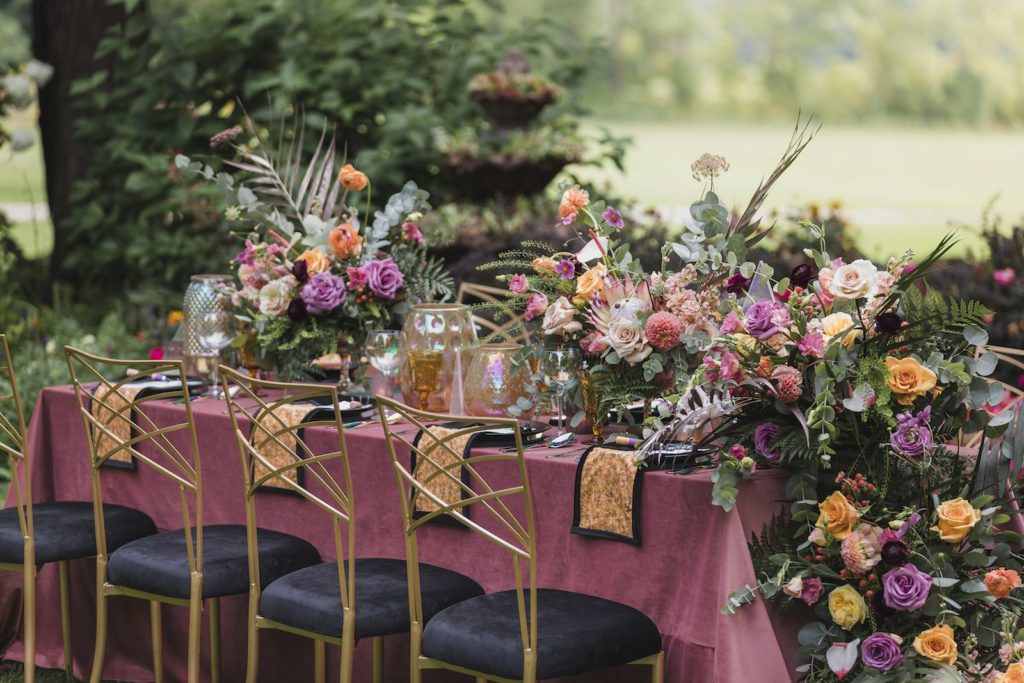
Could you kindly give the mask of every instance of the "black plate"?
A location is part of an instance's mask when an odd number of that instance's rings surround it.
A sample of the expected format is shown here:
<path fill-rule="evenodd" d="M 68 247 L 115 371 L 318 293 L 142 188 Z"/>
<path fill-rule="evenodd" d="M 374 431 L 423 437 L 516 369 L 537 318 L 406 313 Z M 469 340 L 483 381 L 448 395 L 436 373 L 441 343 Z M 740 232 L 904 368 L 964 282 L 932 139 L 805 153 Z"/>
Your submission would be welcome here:
<path fill-rule="evenodd" d="M 650 454 L 647 461 L 654 469 L 669 469 L 674 470 L 709 463 L 715 452 L 715 449 L 704 447 L 695 447 L 691 442 L 667 442 L 659 448 L 655 448 Z"/>
<path fill-rule="evenodd" d="M 340 412 L 342 420 L 346 422 L 363 419 L 367 417 L 370 411 L 377 407 L 377 403 L 374 397 L 364 394 L 344 394 L 339 396 L 339 401 L 344 401 L 359 400 L 364 406 L 357 409 L 342 409 Z M 311 401 L 316 404 L 322 406 L 328 406 L 330 402 L 326 397 L 320 397 Z"/>
<path fill-rule="evenodd" d="M 481 431 L 475 436 L 474 445 L 485 447 L 505 447 L 514 446 L 515 442 L 514 434 L 511 428 L 499 429 Z M 532 421 L 523 421 L 519 423 L 524 446 L 542 439 L 545 432 L 552 427 L 542 422 Z M 478 423 L 470 422 L 450 422 L 440 426 L 452 429 L 465 428 Z"/>

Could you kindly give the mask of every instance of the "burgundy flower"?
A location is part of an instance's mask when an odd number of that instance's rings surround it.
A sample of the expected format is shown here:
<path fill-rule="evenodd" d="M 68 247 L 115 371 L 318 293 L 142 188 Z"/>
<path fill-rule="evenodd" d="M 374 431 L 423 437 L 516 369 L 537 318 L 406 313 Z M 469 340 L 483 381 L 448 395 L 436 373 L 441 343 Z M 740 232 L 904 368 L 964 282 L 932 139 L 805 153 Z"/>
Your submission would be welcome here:
<path fill-rule="evenodd" d="M 888 607 L 885 602 L 884 595 L 884 586 L 875 591 L 870 601 L 870 606 L 873 613 L 877 619 L 886 619 L 895 615 L 895 611 Z"/>
<path fill-rule="evenodd" d="M 289 305 L 287 309 L 287 315 L 293 322 L 300 323 L 304 321 L 308 318 L 308 312 L 304 303 L 301 298 L 295 298 Z"/>
<path fill-rule="evenodd" d="M 293 275 L 299 283 L 305 283 L 308 278 L 308 263 L 303 259 L 294 262 L 292 269 L 292 273 Z"/>
<path fill-rule="evenodd" d="M 797 287 L 806 288 L 809 283 L 817 277 L 818 273 L 817 268 L 811 264 L 805 263 L 795 266 L 792 270 L 789 277 L 791 285 Z"/>
<path fill-rule="evenodd" d="M 751 279 L 744 277 L 741 273 L 736 273 L 727 280 L 726 288 L 727 292 L 738 295 L 746 292 L 751 282 Z"/>
<path fill-rule="evenodd" d="M 876 318 L 875 325 L 876 329 L 880 332 L 888 334 L 895 334 L 899 332 L 902 327 L 903 320 L 899 315 L 891 311 L 887 311 Z"/>
<path fill-rule="evenodd" d="M 901 566 L 906 564 L 910 557 L 910 550 L 906 543 L 902 540 L 894 540 L 883 543 L 881 554 L 883 561 L 890 566 Z"/>

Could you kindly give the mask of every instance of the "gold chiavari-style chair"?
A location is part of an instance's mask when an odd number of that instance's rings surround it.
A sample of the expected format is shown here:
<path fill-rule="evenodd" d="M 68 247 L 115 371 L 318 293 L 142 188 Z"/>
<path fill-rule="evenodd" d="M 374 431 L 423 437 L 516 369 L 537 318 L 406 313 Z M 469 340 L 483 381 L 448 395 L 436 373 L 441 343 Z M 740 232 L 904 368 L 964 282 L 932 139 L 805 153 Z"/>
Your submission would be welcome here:
<path fill-rule="evenodd" d="M 31 486 L 31 463 L 26 454 L 26 425 L 6 335 L 0 334 L 0 381 L 0 428 L 0 452 L 7 456 L 10 466 L 15 507 L 0 511 L 0 570 L 21 572 L 24 578 L 22 627 L 25 656 L 25 681 L 35 681 L 36 625 L 36 578 L 39 568 L 46 563 L 58 563 L 61 625 L 65 675 L 72 676 L 72 664 L 69 581 L 68 561 L 96 555 L 96 543 L 93 505 L 87 501 L 64 501 L 33 504 Z M 118 545 L 156 531 L 153 521 L 142 512 L 124 506 L 106 505 L 103 509 L 103 518 L 111 530 L 111 543 Z"/>
<path fill-rule="evenodd" d="M 424 669 L 445 669 L 473 676 L 481 681 L 534 681 L 633 664 L 650 666 L 655 683 L 663 681 L 664 657 L 658 628 L 647 616 L 630 606 L 585 594 L 537 587 L 537 540 L 532 497 L 519 427 L 514 419 L 472 417 L 469 424 L 465 418 L 423 412 L 382 397 L 378 404 L 397 412 L 419 430 L 452 423 L 466 425 L 439 438 L 411 441 L 401 432 L 392 431 L 390 421 L 381 419 L 400 491 L 406 534 L 411 622 L 411 682 L 420 683 Z M 439 515 L 447 515 L 502 548 L 511 555 L 515 588 L 462 601 L 427 619 L 421 604 L 421 588 L 418 583 L 417 531 Z M 451 443 L 473 434 L 497 428 L 514 432 L 515 453 L 490 452 L 466 458 Z M 515 469 L 515 482 L 503 488 L 493 488 L 481 471 L 491 472 L 499 462 Z M 442 481 L 448 487 L 457 486 L 463 495 L 442 497 L 436 494 Z"/>
<path fill-rule="evenodd" d="M 324 680 L 325 645 L 330 643 L 341 647 L 341 682 L 352 681 L 353 650 L 359 640 L 372 639 L 374 682 L 383 682 L 383 636 L 409 632 L 406 561 L 392 559 L 355 557 L 355 515 L 352 484 L 337 387 L 320 384 L 285 383 L 254 379 L 221 365 L 224 387 L 244 473 L 250 561 L 247 683 L 255 683 L 258 671 L 258 630 L 272 627 L 314 640 L 314 671 L 318 683 Z M 331 516 L 336 561 L 316 564 L 291 572 L 260 589 L 260 568 L 254 563 L 260 541 L 255 534 L 257 496 L 266 484 L 291 491 Z M 459 601 L 483 594 L 482 588 L 472 579 L 437 566 L 421 566 L 427 614 L 433 614 Z M 317 452 L 306 442 L 307 429 L 325 426 L 333 431 L 328 452 Z"/>
<path fill-rule="evenodd" d="M 473 323 L 484 332 L 483 336 L 490 338 L 500 337 L 508 341 L 529 344 L 531 339 L 529 333 L 523 326 L 524 318 L 508 305 L 506 301 L 509 295 L 509 290 L 481 284 L 461 282 L 457 291 L 456 302 L 464 304 L 487 304 L 489 316 L 481 315 L 479 311 L 473 312 Z"/>
<path fill-rule="evenodd" d="M 182 360 L 123 360 L 99 357 L 71 347 L 64 347 L 90 451 L 93 504 L 98 511 L 103 505 L 102 481 L 111 470 L 103 465 L 125 454 L 161 475 L 178 488 L 182 528 L 146 536 L 114 548 L 110 528 L 97 516 L 96 530 L 97 584 L 96 642 L 90 682 L 101 683 L 107 636 L 107 598 L 116 595 L 148 600 L 150 605 L 154 674 L 157 683 L 163 682 L 161 605 L 167 604 L 189 608 L 187 678 L 190 683 L 198 683 L 200 676 L 200 642 L 202 611 L 205 603 L 209 611 L 211 680 L 219 683 L 219 597 L 247 594 L 249 587 L 246 525 L 203 525 L 203 485 L 197 438 L 189 391 L 184 381 L 165 381 L 173 377 L 185 378 Z M 294 536 L 260 529 L 256 532 L 261 544 L 259 562 L 261 579 L 268 582 L 290 571 L 319 561 L 319 554 L 311 544 Z M 145 412 L 146 404 L 159 400 L 173 400 L 182 403 L 182 410 L 160 425 Z M 162 382 L 159 392 L 136 392 L 131 388 L 143 381 Z M 101 368 L 120 370 L 126 376 L 112 380 Z"/>

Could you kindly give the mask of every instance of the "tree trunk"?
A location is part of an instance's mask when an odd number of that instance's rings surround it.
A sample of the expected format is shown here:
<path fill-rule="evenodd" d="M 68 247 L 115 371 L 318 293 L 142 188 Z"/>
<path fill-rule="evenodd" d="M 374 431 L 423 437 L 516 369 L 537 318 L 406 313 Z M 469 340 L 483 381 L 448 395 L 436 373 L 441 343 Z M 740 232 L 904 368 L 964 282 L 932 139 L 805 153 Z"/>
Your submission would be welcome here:
<path fill-rule="evenodd" d="M 66 223 L 70 215 L 71 190 L 74 183 L 82 174 L 88 162 L 88 150 L 77 149 L 74 139 L 74 123 L 77 117 L 89 114 L 75 108 L 69 88 L 75 80 L 87 77 L 99 70 L 112 67 L 112 57 L 96 60 L 94 56 L 98 43 L 111 25 L 125 21 L 125 12 L 123 4 L 110 5 L 106 0 L 32 0 L 32 35 L 35 58 L 54 66 L 54 76 L 39 94 L 40 125 L 45 166 L 46 188 L 54 235 L 49 271 L 51 286 L 61 275 L 62 264 L 66 256 Z"/>

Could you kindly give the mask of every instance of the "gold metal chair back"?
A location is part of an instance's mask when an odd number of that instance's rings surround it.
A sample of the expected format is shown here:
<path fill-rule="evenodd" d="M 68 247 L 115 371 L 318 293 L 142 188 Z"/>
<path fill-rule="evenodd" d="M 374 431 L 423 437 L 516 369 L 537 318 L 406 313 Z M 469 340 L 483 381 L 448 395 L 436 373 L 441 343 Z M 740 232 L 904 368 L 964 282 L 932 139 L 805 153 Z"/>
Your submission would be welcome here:
<path fill-rule="evenodd" d="M 537 564 L 536 532 L 533 505 L 519 425 L 513 419 L 473 417 L 471 424 L 438 438 L 422 439 L 414 445 L 411 434 L 393 431 L 391 423 L 382 417 L 388 448 L 400 490 L 405 527 L 410 603 L 412 646 L 417 653 L 424 623 L 420 586 L 416 532 L 436 516 L 447 515 L 507 551 L 511 556 L 517 596 L 521 638 L 524 651 L 524 671 L 535 669 L 537 645 L 537 602 L 536 598 Z M 515 453 L 490 453 L 465 459 L 450 444 L 459 438 L 494 429 L 511 429 L 514 435 Z M 387 398 L 378 397 L 378 404 L 400 414 L 408 423 L 420 431 L 447 423 L 466 423 L 468 418 L 420 411 Z M 480 472 L 479 465 L 502 462 L 514 464 L 519 480 L 510 487 L 494 489 Z M 435 479 L 459 487 L 464 494 L 456 500 L 447 502 L 433 492 L 431 484 Z M 430 501 L 432 510 L 427 514 L 417 513 L 417 502 L 421 497 Z M 449 455 L 443 464 L 431 454 L 440 450 Z M 475 511 L 471 520 L 463 511 L 469 507 Z M 523 511 L 514 513 L 508 502 Z"/>
<path fill-rule="evenodd" d="M 8 342 L 5 334 L 0 334 L 0 452 L 7 458 L 11 474 L 11 483 L 14 493 L 23 537 L 31 539 L 33 534 L 30 464 L 26 456 L 26 435 L 27 431 L 23 407 L 18 390 Z"/>
<path fill-rule="evenodd" d="M 458 287 L 456 302 L 469 305 L 484 304 L 483 310 L 490 312 L 490 317 L 481 314 L 481 310 L 474 308 L 472 316 L 474 324 L 486 332 L 485 341 L 492 341 L 498 339 L 526 344 L 530 344 L 530 336 L 524 325 L 525 319 L 507 304 L 507 300 L 510 294 L 508 290 L 481 284 L 462 282 Z"/>
<path fill-rule="evenodd" d="M 221 365 L 222 380 L 245 479 L 247 537 L 249 549 L 250 596 L 258 605 L 260 585 L 256 532 L 255 494 L 268 483 L 293 491 L 331 516 L 338 563 L 343 613 L 343 637 L 354 634 L 355 563 L 349 561 L 346 572 L 345 559 L 354 557 L 355 545 L 353 496 L 349 463 L 337 388 L 333 385 L 290 383 L 254 379 Z M 307 430 L 314 427 L 328 427 L 336 430 L 337 448 L 325 453 L 318 453 L 309 446 L 306 438 Z M 306 408 L 315 403 L 317 412 L 302 420 L 288 419 L 285 414 L 293 407 Z M 340 469 L 340 482 L 328 468 L 332 465 Z M 294 476 L 300 468 L 304 471 L 304 478 Z"/>
<path fill-rule="evenodd" d="M 66 357 L 89 447 L 98 558 L 105 564 L 107 553 L 101 481 L 104 465 L 116 456 L 128 455 L 178 485 L 183 526 L 185 530 L 195 527 L 195 535 L 185 533 L 190 572 L 194 577 L 202 574 L 202 485 L 198 444 L 187 382 L 182 360 L 124 360 L 101 357 L 66 345 Z M 142 409 L 143 405 L 158 400 L 177 400 L 184 405 L 184 419 L 160 427 Z M 167 382 L 167 389 L 137 394 L 128 385 L 144 381 Z M 185 440 L 183 449 L 175 445 L 174 440 Z M 175 377 L 182 378 L 180 382 L 167 381 Z"/>

